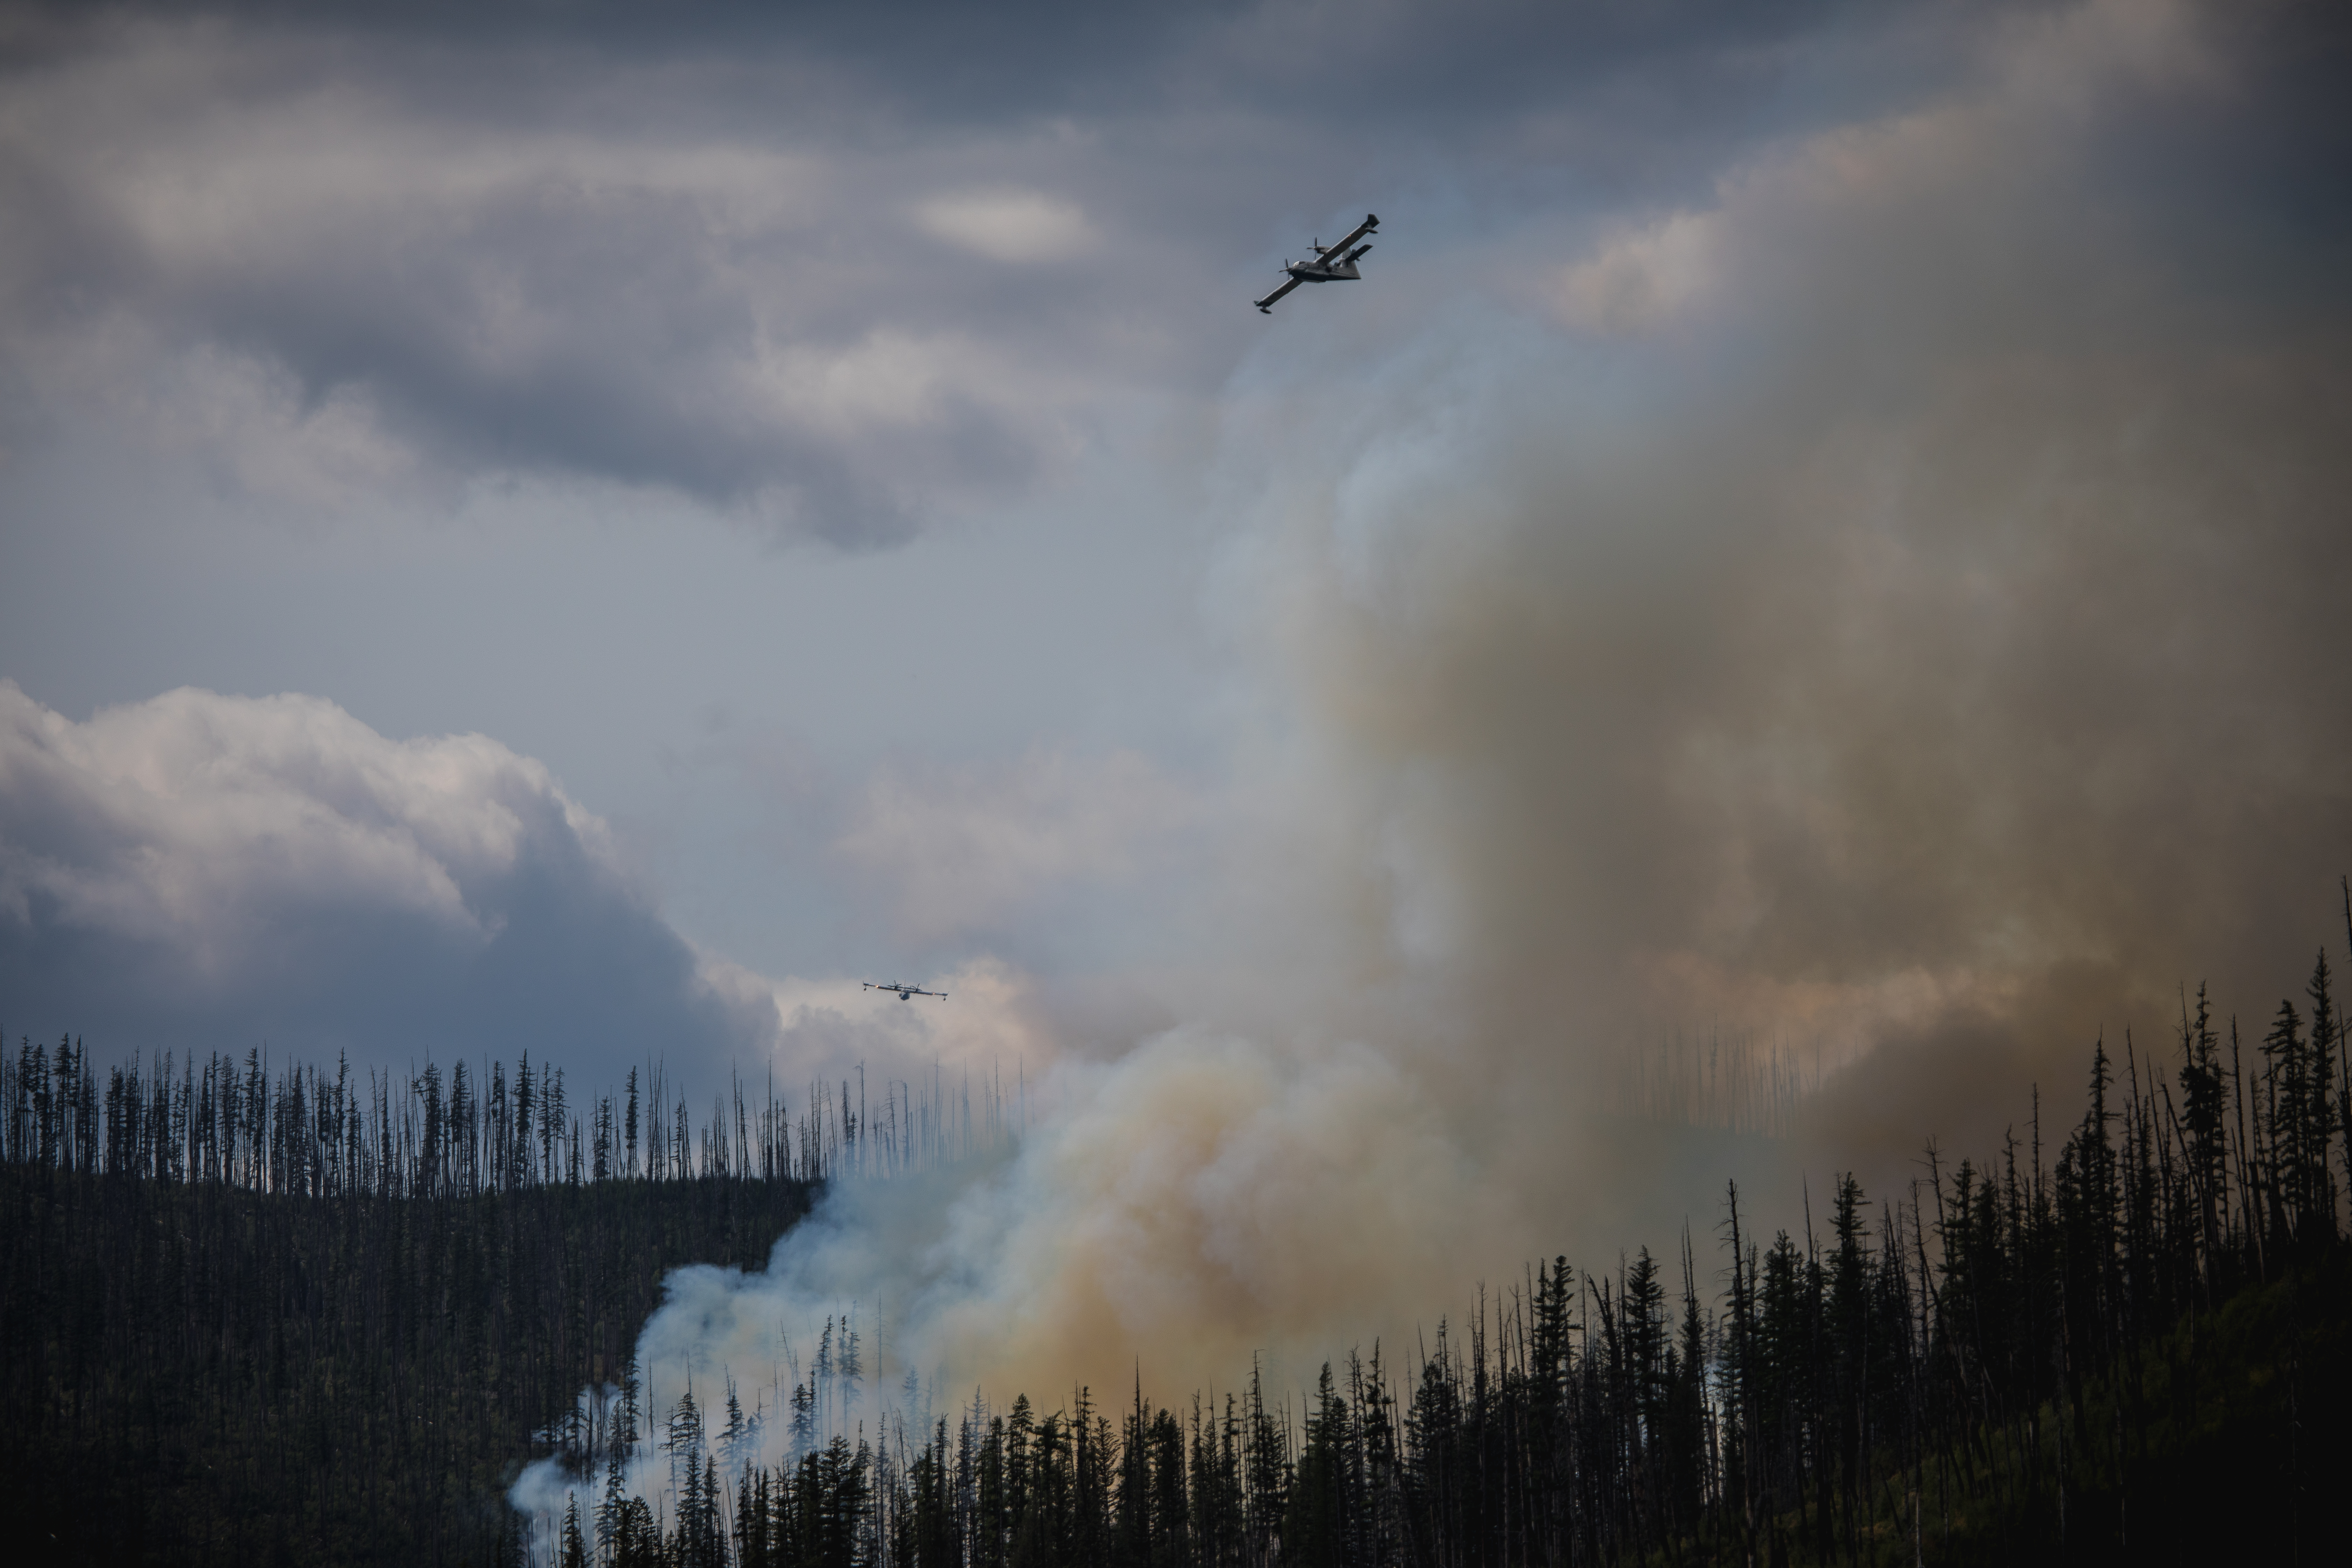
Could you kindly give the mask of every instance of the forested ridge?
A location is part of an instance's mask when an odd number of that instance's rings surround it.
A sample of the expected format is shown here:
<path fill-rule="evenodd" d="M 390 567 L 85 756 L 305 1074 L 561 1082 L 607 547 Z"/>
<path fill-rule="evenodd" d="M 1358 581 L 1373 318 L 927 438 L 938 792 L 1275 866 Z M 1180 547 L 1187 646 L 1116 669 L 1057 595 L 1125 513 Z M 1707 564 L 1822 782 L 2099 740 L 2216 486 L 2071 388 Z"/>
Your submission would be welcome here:
<path fill-rule="evenodd" d="M 13 1514 L 56 1533 L 59 1559 L 436 1561 L 992 1568 L 1632 1563 L 1961 1563 L 2317 1559 L 2331 1544 L 2352 1367 L 2352 1058 L 2325 951 L 2298 993 L 2248 1028 L 2196 993 L 2157 1052 L 2129 1036 L 2091 1046 L 2082 1116 L 2046 1127 L 2039 1110 L 2001 1148 L 1956 1160 L 1930 1146 L 1908 1190 L 1874 1195 L 1840 1176 L 1798 1234 L 1756 1235 L 1730 1189 L 1712 1234 L 1592 1273 L 1558 1258 L 1472 1300 L 1423 1345 L 1347 1354 L 1301 1395 L 1242 1369 L 1237 1394 L 1174 1406 L 1086 1390 L 919 1416 L 915 1397 L 872 1426 L 837 1429 L 865 1371 L 846 1333 L 794 1373 L 787 1457 L 764 1466 L 740 1405 L 652 1406 L 630 1344 L 670 1264 L 759 1261 L 827 1173 L 949 1157 L 997 1113 L 891 1089 L 887 1116 L 819 1090 L 796 1118 L 721 1103 L 698 1132 L 655 1096 L 663 1158 L 631 1132 L 627 1101 L 601 1100 L 579 1122 L 520 1113 L 520 1075 L 471 1074 L 461 1115 L 448 1083 L 383 1089 L 220 1061 L 100 1087 L 76 1047 L 20 1047 L 6 1077 L 5 1343 Z M 525 1522 L 498 1502 L 517 1460 L 551 1447 L 577 1481 L 565 1510 Z M 223 1135 L 222 1087 L 249 1114 L 257 1083 L 279 1110 Z M 655 1455 L 668 1481 L 647 1497 L 624 1484 L 626 1463 Z M 320 1119 L 283 1152 L 261 1152 L 274 1124 Z M 611 1383 L 584 1421 L 577 1391 Z"/>
<path fill-rule="evenodd" d="M 216 1056 L 94 1068 L 70 1037 L 52 1047 L 24 1040 L 0 1068 L 0 1488 L 25 1539 L 58 1561 L 457 1563 L 491 1561 L 517 1533 L 500 1494 L 540 1429 L 587 1383 L 617 1376 L 670 1268 L 695 1262 L 758 1267 L 835 1171 L 886 1173 L 950 1157 L 1001 1131 L 1000 1099 L 891 1084 L 868 1107 L 861 1085 L 811 1086 L 797 1114 L 735 1090 L 698 1123 L 654 1066 L 591 1104 L 568 1105 L 562 1073 L 493 1062 L 395 1078 Z"/>

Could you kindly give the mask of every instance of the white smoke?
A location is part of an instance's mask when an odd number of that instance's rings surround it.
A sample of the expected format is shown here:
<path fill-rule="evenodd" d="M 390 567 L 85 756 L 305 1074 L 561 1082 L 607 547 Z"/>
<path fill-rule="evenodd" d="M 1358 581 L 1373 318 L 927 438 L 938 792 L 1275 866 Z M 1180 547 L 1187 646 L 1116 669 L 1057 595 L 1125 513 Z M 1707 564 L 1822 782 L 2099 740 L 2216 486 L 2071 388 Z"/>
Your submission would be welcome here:
<path fill-rule="evenodd" d="M 1181 1030 L 1149 1041 L 1115 1064 L 1063 1063 L 1038 1086 L 1039 1121 L 1023 1140 L 956 1168 L 835 1184 L 756 1273 L 699 1266 L 674 1271 L 636 1345 L 648 1419 L 665 1418 L 690 1391 L 708 1411 L 730 1385 L 758 1427 L 730 1457 L 774 1467 L 838 1432 L 877 1439 L 903 1428 L 919 1447 L 932 1414 L 961 1408 L 976 1390 L 999 1402 L 1025 1390 L 1054 1409 L 1083 1384 L 1100 1389 L 1136 1371 L 1155 1386 L 1214 1386 L 1258 1354 L 1278 1374 L 1296 1372 L 1327 1351 L 1339 1300 L 1364 1342 L 1418 1304 L 1418 1280 L 1457 1279 L 1471 1260 L 1447 1220 L 1482 1199 L 1473 1166 L 1397 1063 L 1363 1046 L 1280 1053 L 1234 1037 Z M 513 1500 L 552 1530 L 572 1494 L 602 1484 L 555 1456 L 531 1466 L 515 1486 Z M 649 1445 L 630 1459 L 629 1482 L 650 1499 L 667 1497 L 669 1456 Z M 610 1422 L 613 1393 L 583 1394 L 581 1426 Z M 821 1417 L 813 1434 L 791 1421 L 795 1387 L 806 1389 Z M 841 1347 L 852 1323 L 860 1336 L 860 1377 L 842 1373 Z M 830 1342 L 829 1373 L 818 1376 L 818 1346 Z"/>
<path fill-rule="evenodd" d="M 1431 324 L 1349 367 L 1261 365 L 1238 387 L 1216 487 L 1243 518 L 1223 612 L 1262 675 L 1217 883 L 1229 947 L 1185 1002 L 1195 1023 L 1051 1075 L 1054 1112 L 1008 1159 L 938 1188 L 844 1191 L 758 1275 L 682 1275 L 642 1343 L 646 1363 L 747 1385 L 853 1298 L 935 1406 L 1141 1378 L 1165 1398 L 1239 1377 L 1260 1351 L 1278 1376 L 1431 1323 L 1535 1254 L 1594 1261 L 1714 1222 L 1720 1180 L 1848 1168 L 1882 1191 L 1927 1136 L 1974 1149 L 2023 1113 L 2029 1082 L 2073 1085 L 2099 1024 L 2162 1029 L 2175 982 L 2206 973 L 2240 995 L 2311 941 L 2352 843 L 2352 735 L 2315 717 L 2352 710 L 2338 632 L 2348 590 L 2340 290 L 2272 300 L 2251 268 L 2190 248 L 2139 144 L 2258 100 L 2218 14 L 2171 5 L 2094 4 L 1992 25 L 1961 88 L 1748 155 L 1685 210 L 1633 214 L 1505 304 L 1439 302 L 1460 280 L 1393 272 L 1384 331 L 1411 309 Z M 1627 1046 L 1680 1027 L 1794 1043 L 1827 1085 L 1803 1136 L 1762 1149 L 1625 1121 L 1607 1076 Z M 554 1472 L 541 1466 L 516 1496 L 543 1507 Z"/>

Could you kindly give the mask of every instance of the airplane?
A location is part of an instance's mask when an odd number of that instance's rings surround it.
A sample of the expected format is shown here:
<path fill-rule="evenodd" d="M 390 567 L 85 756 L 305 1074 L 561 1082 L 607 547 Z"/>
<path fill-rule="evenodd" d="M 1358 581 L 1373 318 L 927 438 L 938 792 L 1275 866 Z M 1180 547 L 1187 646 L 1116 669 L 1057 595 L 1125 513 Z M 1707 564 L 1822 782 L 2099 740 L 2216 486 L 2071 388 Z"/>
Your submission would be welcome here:
<path fill-rule="evenodd" d="M 1284 264 L 1288 279 L 1267 296 L 1253 302 L 1261 312 L 1270 314 L 1272 305 L 1303 282 L 1360 279 L 1356 262 L 1373 247 L 1355 243 L 1377 229 L 1378 216 L 1369 214 L 1363 223 L 1334 247 L 1323 248 L 1318 242 L 1310 242 L 1317 258 L 1309 261 Z"/>
<path fill-rule="evenodd" d="M 947 995 L 945 992 L 934 993 L 924 990 L 919 986 L 896 983 L 877 983 L 867 982 L 863 984 L 863 989 L 895 992 L 903 1002 L 915 995 L 920 995 L 945 999 Z"/>

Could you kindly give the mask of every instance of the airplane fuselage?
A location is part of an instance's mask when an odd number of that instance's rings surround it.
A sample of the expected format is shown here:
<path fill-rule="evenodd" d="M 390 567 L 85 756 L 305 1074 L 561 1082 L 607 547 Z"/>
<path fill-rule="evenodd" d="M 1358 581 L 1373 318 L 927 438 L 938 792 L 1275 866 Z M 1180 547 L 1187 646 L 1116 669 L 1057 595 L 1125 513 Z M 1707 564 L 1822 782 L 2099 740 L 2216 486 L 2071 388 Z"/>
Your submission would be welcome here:
<path fill-rule="evenodd" d="M 1353 261 L 1328 263 L 1318 261 L 1290 264 L 1285 269 L 1289 276 L 1302 282 L 1317 282 L 1337 280 L 1360 280 L 1360 272 Z"/>

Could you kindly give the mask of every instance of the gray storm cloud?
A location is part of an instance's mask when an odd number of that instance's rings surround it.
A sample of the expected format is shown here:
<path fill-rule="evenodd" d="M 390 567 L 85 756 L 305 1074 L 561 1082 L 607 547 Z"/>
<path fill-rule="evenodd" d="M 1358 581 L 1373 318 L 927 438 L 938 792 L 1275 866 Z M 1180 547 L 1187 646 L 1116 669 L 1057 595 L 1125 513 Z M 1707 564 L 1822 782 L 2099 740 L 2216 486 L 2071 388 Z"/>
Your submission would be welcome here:
<path fill-rule="evenodd" d="M 7 6 L 0 66 L 0 435 L 23 450 L 101 426 L 110 440 L 183 458 L 240 503 L 333 512 L 384 500 L 449 508 L 472 487 L 551 479 L 717 508 L 774 537 L 866 547 L 902 542 L 941 519 L 1027 497 L 1171 408 L 1201 414 L 1260 323 L 1223 309 L 1344 192 L 1398 191 L 1432 142 L 1570 159 L 1601 180 L 1685 180 L 1773 107 L 1775 62 L 1801 55 L 1821 7 L 1711 18 L 1702 7 L 1364 6 L 1340 18 L 1315 3 L 1179 8 L 1115 16 L 1071 5 L 1002 8 L 983 21 L 961 7 L 706 6 L 652 25 L 627 6 L 567 6 L 559 42 L 524 9 L 348 5 L 325 17 L 297 6 L 226 3 L 211 6 Z M 1689 101 L 1670 105 L 1643 85 L 1659 71 L 1691 79 Z"/>
<path fill-rule="evenodd" d="M 583 47 L 573 75 L 499 37 L 252 29 L 120 13 L 87 24 L 30 25 L 0 124 L 0 201 L 12 216 L 0 277 L 21 420 L 32 430 L 106 417 L 142 447 L 193 452 L 240 498 L 345 508 L 395 489 L 442 501 L 475 480 L 551 476 L 695 499 L 773 533 L 858 547 L 904 541 L 929 515 L 1016 492 L 1068 460 L 1108 391 L 1098 374 L 1082 388 L 1070 351 L 972 325 L 991 311 L 1017 323 L 1068 292 L 1100 193 L 1051 130 L 1001 132 L 985 149 L 949 132 L 908 139 L 857 110 L 855 93 L 807 62 L 724 58 L 723 37 L 652 62 Z M 700 79 L 702 112 L 676 119 L 681 76 Z M 1104 359 L 1100 300 L 1077 332 Z M 1008 166 L 1057 188 L 1004 191 Z"/>

